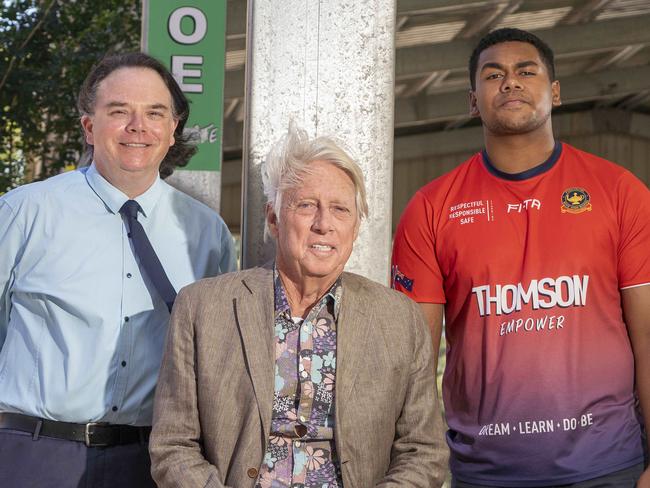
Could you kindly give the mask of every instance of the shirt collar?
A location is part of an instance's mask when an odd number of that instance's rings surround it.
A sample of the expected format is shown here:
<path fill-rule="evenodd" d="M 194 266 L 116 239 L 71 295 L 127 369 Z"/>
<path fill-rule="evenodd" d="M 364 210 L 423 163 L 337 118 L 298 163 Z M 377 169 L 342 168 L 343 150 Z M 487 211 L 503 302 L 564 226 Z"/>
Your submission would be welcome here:
<path fill-rule="evenodd" d="M 496 168 L 491 161 L 487 152 L 484 148 L 482 151 L 482 159 L 485 167 L 490 173 L 499 178 L 512 181 L 522 181 L 542 174 L 550 170 L 557 162 L 562 152 L 562 143 L 556 140 L 553 151 L 547 160 L 540 164 L 534 167 L 519 173 L 506 173 Z"/>
<path fill-rule="evenodd" d="M 276 317 L 282 314 L 290 315 L 290 308 L 282 282 L 279 273 L 274 265 L 274 308 Z"/>
<path fill-rule="evenodd" d="M 129 198 L 120 190 L 109 183 L 98 171 L 93 160 L 93 162 L 87 170 L 85 175 L 88 184 L 109 209 L 112 213 L 117 214 L 122 206 Z M 149 189 L 134 199 L 139 203 L 146 218 L 149 215 L 155 206 L 163 190 L 162 181 L 158 174 L 155 180 Z"/>
<path fill-rule="evenodd" d="M 284 287 L 278 271 L 274 263 L 273 271 L 274 273 L 274 300 L 275 318 L 285 313 L 289 318 L 291 313 L 290 308 Z M 329 300 L 333 301 L 333 317 L 336 322 L 338 318 L 342 294 L 341 277 L 340 275 L 324 296 L 318 301 Z"/>

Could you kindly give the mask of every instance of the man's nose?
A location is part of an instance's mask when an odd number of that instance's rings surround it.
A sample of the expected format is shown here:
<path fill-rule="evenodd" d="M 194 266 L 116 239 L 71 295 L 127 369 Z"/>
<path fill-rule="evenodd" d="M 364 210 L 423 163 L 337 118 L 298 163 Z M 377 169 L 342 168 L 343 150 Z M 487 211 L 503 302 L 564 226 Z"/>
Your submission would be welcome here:
<path fill-rule="evenodd" d="M 132 113 L 128 124 L 126 128 L 128 132 L 143 132 L 146 130 L 146 126 L 143 114 L 136 113 Z"/>
<path fill-rule="evenodd" d="M 506 74 L 502 82 L 501 88 L 503 92 L 504 91 L 521 90 L 523 86 L 519 78 L 516 74 Z"/>
<path fill-rule="evenodd" d="M 333 227 L 333 218 L 330 209 L 322 206 L 318 208 L 318 209 L 314 217 L 314 221 L 312 227 L 314 231 L 324 234 L 329 232 Z"/>

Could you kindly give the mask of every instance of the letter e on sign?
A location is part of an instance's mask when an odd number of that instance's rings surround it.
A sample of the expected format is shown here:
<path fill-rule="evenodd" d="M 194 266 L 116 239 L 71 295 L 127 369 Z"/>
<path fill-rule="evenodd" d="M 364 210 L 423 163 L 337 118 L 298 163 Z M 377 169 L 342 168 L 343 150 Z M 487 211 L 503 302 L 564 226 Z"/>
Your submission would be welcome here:
<path fill-rule="evenodd" d="M 202 66 L 203 62 L 203 56 L 186 56 L 174 55 L 172 57 L 171 70 L 182 91 L 186 93 L 203 93 L 203 85 L 200 83 L 185 83 L 185 77 L 200 78 L 202 73 L 200 69 L 190 69 L 185 66 L 188 65 L 195 65 Z"/>

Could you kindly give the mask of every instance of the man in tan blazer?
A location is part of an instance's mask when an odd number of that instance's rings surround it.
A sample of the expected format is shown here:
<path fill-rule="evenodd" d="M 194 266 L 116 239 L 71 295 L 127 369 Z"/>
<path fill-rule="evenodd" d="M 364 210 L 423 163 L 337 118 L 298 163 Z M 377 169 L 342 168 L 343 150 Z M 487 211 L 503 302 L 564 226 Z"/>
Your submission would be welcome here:
<path fill-rule="evenodd" d="M 447 452 L 437 397 L 430 334 L 418 306 L 407 297 L 358 275 L 342 272 L 357 234 L 360 219 L 367 211 L 362 175 L 357 165 L 329 139 L 308 140 L 303 133 L 290 134 L 280 149 L 279 176 L 267 168 L 266 186 L 276 182 L 283 193 L 268 191 L 267 228 L 276 241 L 277 251 L 274 266 L 233 273 L 195 283 L 181 291 L 175 303 L 156 395 L 154 425 L 150 443 L 153 476 L 160 488 L 202 487 L 265 488 L 269 487 L 426 488 L 441 486 L 446 472 Z M 289 190 L 282 180 L 289 172 L 294 176 Z M 300 167 L 287 169 L 286 160 L 297 162 Z M 276 161 L 271 153 L 266 164 Z"/>

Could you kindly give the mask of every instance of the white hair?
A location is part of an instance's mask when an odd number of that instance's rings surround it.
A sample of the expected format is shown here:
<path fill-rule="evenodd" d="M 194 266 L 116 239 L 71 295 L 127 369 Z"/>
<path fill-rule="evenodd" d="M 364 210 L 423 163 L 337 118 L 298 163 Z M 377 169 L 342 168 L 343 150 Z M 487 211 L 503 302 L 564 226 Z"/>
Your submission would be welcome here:
<path fill-rule="evenodd" d="M 326 161 L 344 171 L 354 183 L 356 208 L 360 219 L 367 217 L 368 213 L 368 207 L 365 184 L 362 170 L 343 147 L 342 143 L 331 138 L 323 136 L 311 139 L 305 131 L 290 123 L 288 132 L 273 145 L 261 167 L 264 194 L 268 205 L 272 206 L 277 218 L 279 219 L 283 195 L 286 190 L 298 187 L 309 172 L 311 163 L 317 161 Z M 267 221 L 265 219 L 265 239 L 270 235 Z"/>

